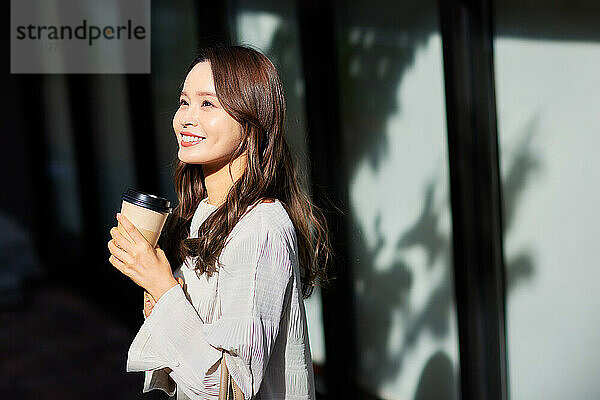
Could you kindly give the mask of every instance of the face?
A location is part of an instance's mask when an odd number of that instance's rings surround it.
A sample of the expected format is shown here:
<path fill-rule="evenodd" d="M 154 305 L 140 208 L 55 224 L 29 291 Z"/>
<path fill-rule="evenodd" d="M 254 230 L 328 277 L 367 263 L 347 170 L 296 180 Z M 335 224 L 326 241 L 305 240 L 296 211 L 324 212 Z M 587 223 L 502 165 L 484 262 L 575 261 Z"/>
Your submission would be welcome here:
<path fill-rule="evenodd" d="M 191 164 L 202 164 L 205 171 L 218 170 L 228 163 L 229 158 L 240 142 L 242 137 L 240 124 L 231 117 L 222 107 L 216 95 L 210 62 L 206 61 L 196 64 L 186 77 L 180 99 L 180 105 L 173 119 L 173 127 L 179 146 L 178 157 L 183 162 Z"/>

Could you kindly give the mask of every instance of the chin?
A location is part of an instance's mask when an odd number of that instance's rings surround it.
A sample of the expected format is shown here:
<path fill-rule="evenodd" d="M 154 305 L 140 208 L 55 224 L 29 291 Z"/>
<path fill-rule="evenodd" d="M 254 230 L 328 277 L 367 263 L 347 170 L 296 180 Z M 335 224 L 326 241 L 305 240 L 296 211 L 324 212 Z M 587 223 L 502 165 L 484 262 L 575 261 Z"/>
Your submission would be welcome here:
<path fill-rule="evenodd" d="M 188 156 L 183 156 L 181 150 L 178 153 L 178 159 L 182 162 L 188 164 L 200 164 L 201 162 L 201 160 L 195 159 Z"/>

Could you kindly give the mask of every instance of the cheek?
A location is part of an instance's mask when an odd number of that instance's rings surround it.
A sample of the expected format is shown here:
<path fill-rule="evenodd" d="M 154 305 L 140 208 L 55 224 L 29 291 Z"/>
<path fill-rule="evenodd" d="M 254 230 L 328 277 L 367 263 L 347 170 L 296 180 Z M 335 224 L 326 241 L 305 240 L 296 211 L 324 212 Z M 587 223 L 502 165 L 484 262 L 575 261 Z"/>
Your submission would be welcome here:
<path fill-rule="evenodd" d="M 209 116 L 205 120 L 204 119 L 206 128 L 215 131 L 223 131 L 225 121 L 222 115 L 214 113 L 216 114 Z"/>
<path fill-rule="evenodd" d="M 240 130 L 236 124 L 230 122 L 223 128 L 226 129 L 228 133 L 228 142 L 230 146 L 237 147 L 237 145 L 241 142 L 242 138 L 241 130 Z"/>
<path fill-rule="evenodd" d="M 223 121 L 224 130 L 225 128 L 229 134 L 230 138 L 234 141 L 238 141 L 242 138 L 242 134 L 241 125 L 236 121 L 232 118 L 230 117 Z"/>
<path fill-rule="evenodd" d="M 227 114 L 223 113 L 218 115 L 212 115 L 204 121 L 204 128 L 208 134 L 219 138 L 220 143 L 227 143 L 228 146 L 235 145 L 236 147 L 242 138 L 242 134 L 241 125 Z"/>

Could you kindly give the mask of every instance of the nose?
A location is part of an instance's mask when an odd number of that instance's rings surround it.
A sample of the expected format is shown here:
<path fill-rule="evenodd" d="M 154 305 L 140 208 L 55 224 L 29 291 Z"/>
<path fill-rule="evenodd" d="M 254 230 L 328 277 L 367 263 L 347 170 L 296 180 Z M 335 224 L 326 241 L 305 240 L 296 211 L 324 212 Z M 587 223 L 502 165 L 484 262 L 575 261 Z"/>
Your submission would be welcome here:
<path fill-rule="evenodd" d="M 188 109 L 182 114 L 180 118 L 180 122 L 183 128 L 184 128 L 189 125 L 196 126 L 198 125 L 198 121 L 195 110 L 193 110 L 193 107 L 188 107 Z"/>

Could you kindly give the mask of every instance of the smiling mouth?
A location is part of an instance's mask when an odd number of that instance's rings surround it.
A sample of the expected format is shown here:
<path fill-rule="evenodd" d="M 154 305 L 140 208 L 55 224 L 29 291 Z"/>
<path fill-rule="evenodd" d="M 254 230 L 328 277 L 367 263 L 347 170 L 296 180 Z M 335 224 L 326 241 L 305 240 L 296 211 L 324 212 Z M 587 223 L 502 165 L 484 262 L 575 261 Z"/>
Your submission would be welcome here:
<path fill-rule="evenodd" d="M 185 147 L 189 147 L 197 144 L 205 140 L 206 140 L 206 138 L 195 136 L 190 135 L 182 134 L 181 145 Z"/>

